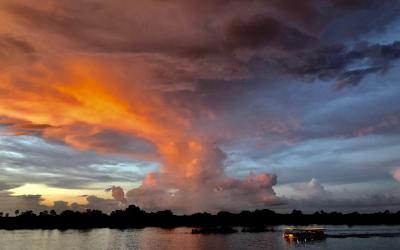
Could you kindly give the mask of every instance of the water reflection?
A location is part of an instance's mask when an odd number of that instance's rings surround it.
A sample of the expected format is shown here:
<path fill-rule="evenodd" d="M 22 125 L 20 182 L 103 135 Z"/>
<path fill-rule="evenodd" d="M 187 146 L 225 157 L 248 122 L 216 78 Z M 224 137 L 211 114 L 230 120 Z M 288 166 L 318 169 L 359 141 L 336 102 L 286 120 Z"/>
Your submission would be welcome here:
<path fill-rule="evenodd" d="M 191 229 L 185 228 L 181 228 L 166 230 L 152 228 L 138 232 L 137 237 L 138 245 L 138 249 L 194 249 L 198 250 L 215 249 L 228 249 L 232 248 L 233 242 L 238 236 L 237 234 L 227 235 L 195 235 L 191 234 Z"/>
<path fill-rule="evenodd" d="M 322 247 L 327 244 L 325 244 L 326 239 L 313 240 L 307 239 L 294 239 L 284 238 L 286 244 L 286 248 L 288 249 L 299 248 L 299 247 L 304 248 L 311 248 L 315 246 Z"/>
<path fill-rule="evenodd" d="M 226 235 L 193 235 L 190 228 L 163 229 L 155 228 L 147 228 L 143 229 L 131 229 L 127 230 L 105 229 L 83 230 L 68 230 L 64 231 L 56 230 L 18 230 L 12 231 L 0 230 L 0 249 L 13 250 L 36 249 L 41 250 L 52 249 L 94 249 L 103 250 L 126 249 L 160 250 L 179 249 L 192 250 L 235 249 L 270 249 L 274 250 L 299 249 L 334 249 L 332 250 L 352 249 L 356 250 L 376 248 L 377 249 L 396 249 L 400 244 L 400 237 L 382 238 L 384 237 L 360 238 L 330 238 L 320 241 L 286 241 L 282 236 L 282 230 L 276 227 L 276 232 L 254 233 L 237 233 Z M 374 228 L 360 227 L 356 228 L 330 227 L 330 232 L 339 233 L 351 231 L 369 231 L 374 230 L 385 231 L 392 231 L 396 230 L 400 231 L 400 227 L 384 227 Z"/>

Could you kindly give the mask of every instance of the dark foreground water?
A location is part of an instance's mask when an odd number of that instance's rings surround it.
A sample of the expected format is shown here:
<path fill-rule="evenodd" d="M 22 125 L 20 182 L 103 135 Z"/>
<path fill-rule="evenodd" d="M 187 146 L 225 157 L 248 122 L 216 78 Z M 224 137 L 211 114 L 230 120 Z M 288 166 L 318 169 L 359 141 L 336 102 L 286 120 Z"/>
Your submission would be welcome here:
<path fill-rule="evenodd" d="M 357 226 L 353 227 L 339 226 L 325 226 L 326 233 L 332 235 L 353 235 L 362 234 L 365 237 L 330 238 L 317 242 L 307 243 L 287 242 L 282 237 L 282 227 L 275 227 L 276 232 L 256 233 L 238 233 L 227 235 L 191 235 L 191 228 L 179 228 L 170 230 L 153 228 L 121 230 L 109 229 L 77 230 L 68 230 L 64 231 L 56 230 L 16 230 L 12 231 L 0 230 L 0 249 L 12 250 L 35 249 L 45 250 L 49 249 L 53 250 L 60 249 L 94 249 L 98 250 L 109 249 L 130 249 L 159 250 L 163 249 L 208 250 L 239 249 L 237 250 L 250 249 L 322 249 L 343 250 L 348 249 L 354 250 L 377 249 L 388 250 L 395 249 L 400 249 L 400 237 L 383 237 L 377 235 L 384 233 L 396 234 L 400 233 L 400 226 Z M 366 233 L 371 237 L 365 238 Z"/>

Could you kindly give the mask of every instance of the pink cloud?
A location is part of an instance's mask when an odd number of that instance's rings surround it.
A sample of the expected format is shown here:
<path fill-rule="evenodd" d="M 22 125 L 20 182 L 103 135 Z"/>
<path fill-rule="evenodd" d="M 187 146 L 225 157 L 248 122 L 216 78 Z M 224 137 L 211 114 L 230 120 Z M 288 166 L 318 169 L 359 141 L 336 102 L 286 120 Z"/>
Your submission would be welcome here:
<path fill-rule="evenodd" d="M 394 170 L 392 174 L 394 179 L 399 182 L 400 182 L 400 168 L 396 168 L 398 169 Z"/>

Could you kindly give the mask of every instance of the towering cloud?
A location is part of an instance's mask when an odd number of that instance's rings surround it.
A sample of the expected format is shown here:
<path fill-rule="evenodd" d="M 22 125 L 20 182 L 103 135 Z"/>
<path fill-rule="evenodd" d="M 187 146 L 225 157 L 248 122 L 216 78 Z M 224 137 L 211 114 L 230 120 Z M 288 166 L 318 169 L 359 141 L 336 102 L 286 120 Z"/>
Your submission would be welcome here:
<path fill-rule="evenodd" d="M 242 182 L 225 177 L 223 161 L 226 155 L 216 145 L 217 138 L 212 138 L 198 130 L 194 125 L 197 120 L 179 99 L 169 100 L 162 90 L 154 89 L 153 82 L 162 81 L 151 76 L 149 66 L 133 59 L 125 70 L 121 61 L 115 61 L 117 67 L 99 57 L 93 58 L 68 60 L 65 57 L 62 64 L 34 64 L 22 74 L 28 77 L 33 69 L 33 76 L 24 78 L 24 88 L 20 89 L 14 74 L 2 74 L 3 87 L 7 92 L 19 96 L 17 100 L 8 98 L 3 94 L 1 101 L 2 105 L 1 112 L 4 116 L 14 118 L 6 126 L 17 133 L 35 131 L 48 140 L 60 141 L 81 150 L 96 150 L 100 152 L 110 152 L 127 154 L 140 159 L 159 161 L 162 166 L 159 173 L 152 173 L 145 178 L 141 186 L 126 193 L 129 201 L 147 208 L 169 208 L 180 209 L 184 211 L 209 210 L 222 206 L 237 193 L 243 197 L 243 205 L 262 205 L 275 203 L 276 199 L 272 187 L 276 182 L 273 176 L 263 175 L 247 179 Z M 114 187 L 110 189 L 115 200 L 126 203 L 122 188 Z M 130 138 L 129 144 L 136 142 L 137 146 L 128 151 L 128 146 L 122 147 L 118 144 L 125 145 L 126 138 Z M 254 191 L 261 192 L 258 196 L 249 195 Z M 129 69 L 129 78 L 123 76 Z"/>

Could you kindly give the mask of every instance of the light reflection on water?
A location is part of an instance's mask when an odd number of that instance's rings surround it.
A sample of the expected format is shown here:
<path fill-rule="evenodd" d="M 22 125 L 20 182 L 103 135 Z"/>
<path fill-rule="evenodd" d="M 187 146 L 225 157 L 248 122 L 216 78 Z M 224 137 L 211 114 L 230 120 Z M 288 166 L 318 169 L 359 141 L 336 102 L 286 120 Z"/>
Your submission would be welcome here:
<path fill-rule="evenodd" d="M 286 242 L 282 237 L 281 227 L 277 227 L 276 232 L 256 233 L 238 233 L 227 235 L 207 235 L 191 234 L 191 229 L 187 228 L 178 228 L 169 230 L 156 228 L 134 229 L 123 230 L 111 229 L 76 230 L 16 230 L 12 231 L 0 230 L 0 249 L 11 250 L 38 249 L 42 250 L 51 249 L 94 249 L 98 250 L 129 249 L 160 250 L 179 249 L 192 250 L 235 249 L 269 249 L 273 250 L 290 249 L 328 249 L 335 250 L 350 249 L 354 250 L 369 249 L 400 249 L 400 237 L 343 238 L 327 238 L 326 240 L 304 243 L 290 242 Z M 327 233 L 331 234 L 375 232 L 400 232 L 400 227 L 379 226 L 373 227 L 360 227 L 326 226 Z"/>

